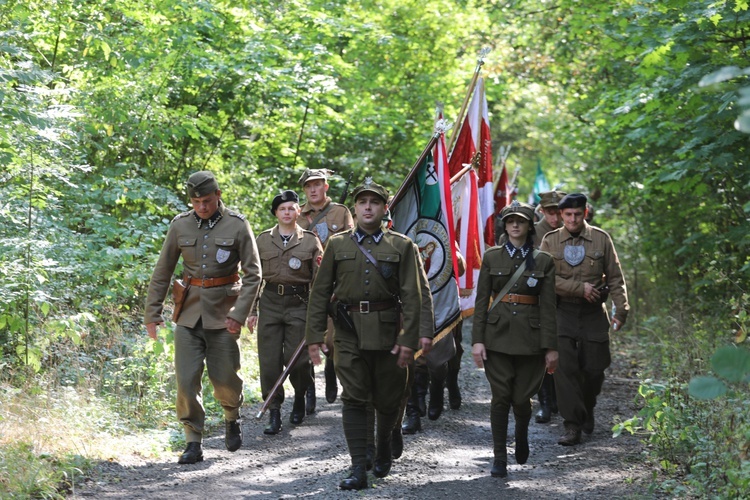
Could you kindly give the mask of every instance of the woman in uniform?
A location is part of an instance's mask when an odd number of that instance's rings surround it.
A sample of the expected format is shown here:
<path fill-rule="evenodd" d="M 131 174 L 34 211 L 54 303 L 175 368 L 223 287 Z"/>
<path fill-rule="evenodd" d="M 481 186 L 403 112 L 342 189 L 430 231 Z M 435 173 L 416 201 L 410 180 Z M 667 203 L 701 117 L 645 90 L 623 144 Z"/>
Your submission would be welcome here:
<path fill-rule="evenodd" d="M 485 253 L 479 275 L 472 332 L 472 354 L 477 366 L 484 369 L 492 391 L 490 420 L 494 446 L 494 461 L 491 471 L 493 477 L 507 477 L 507 451 L 506 446 L 509 411 L 512 406 L 515 419 L 515 457 L 518 464 L 525 464 L 529 456 L 528 427 L 532 412 L 531 398 L 540 388 L 545 372 L 552 373 L 557 367 L 557 349 L 555 277 L 554 261 L 549 254 L 533 249 L 534 214 L 532 206 L 515 201 L 501 211 L 501 226 L 507 239 L 503 245 L 493 247 Z"/>
<path fill-rule="evenodd" d="M 305 335 L 305 325 L 310 285 L 317 272 L 322 257 L 323 247 L 315 234 L 299 227 L 296 222 L 300 213 L 299 198 L 295 191 L 287 190 L 273 198 L 271 211 L 277 218 L 278 224 L 257 236 L 257 244 L 262 266 L 263 287 L 255 308 L 247 322 L 250 332 L 257 325 L 258 350 L 262 398 L 266 400 L 276 381 Z M 288 377 L 296 393 L 289 422 L 296 425 L 302 423 L 305 415 L 305 391 L 314 381 L 311 374 L 309 358 L 305 349 Z M 284 400 L 283 386 L 269 405 L 269 422 L 264 430 L 264 434 L 278 434 L 282 428 L 280 408 Z"/>

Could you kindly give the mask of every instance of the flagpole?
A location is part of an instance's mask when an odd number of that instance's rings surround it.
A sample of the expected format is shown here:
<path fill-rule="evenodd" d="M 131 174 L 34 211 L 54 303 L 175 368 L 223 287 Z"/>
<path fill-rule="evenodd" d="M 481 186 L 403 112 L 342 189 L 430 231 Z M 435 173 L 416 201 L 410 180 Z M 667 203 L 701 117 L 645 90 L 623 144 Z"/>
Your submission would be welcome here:
<path fill-rule="evenodd" d="M 464 167 L 458 172 L 450 179 L 450 184 L 454 183 L 461 178 L 464 174 L 470 170 L 473 166 L 472 164 L 464 164 Z"/>
<path fill-rule="evenodd" d="M 450 155 L 455 144 L 455 141 L 463 123 L 463 116 L 470 100 L 471 96 L 474 91 L 481 69 L 484 63 L 484 57 L 490 52 L 490 48 L 483 48 L 480 52 L 476 67 L 473 76 L 456 120 L 456 126 L 454 126 L 449 140 L 447 144 L 447 151 Z"/>
<path fill-rule="evenodd" d="M 417 160 L 409 173 L 404 180 L 394 196 L 393 196 L 389 205 L 395 205 L 403 196 L 407 186 L 417 171 L 419 167 L 436 143 L 439 137 L 441 132 L 436 132 L 432 137 L 428 144 L 424 149 L 420 156 Z"/>

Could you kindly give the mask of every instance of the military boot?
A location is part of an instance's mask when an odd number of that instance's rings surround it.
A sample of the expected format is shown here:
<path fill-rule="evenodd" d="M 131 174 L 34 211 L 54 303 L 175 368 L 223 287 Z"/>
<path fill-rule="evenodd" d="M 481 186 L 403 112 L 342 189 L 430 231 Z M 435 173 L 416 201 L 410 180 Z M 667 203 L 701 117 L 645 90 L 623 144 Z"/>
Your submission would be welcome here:
<path fill-rule="evenodd" d="M 378 411 L 377 416 L 377 443 L 375 461 L 374 459 L 373 473 L 376 477 L 381 478 L 386 477 L 391 470 L 393 457 L 391 444 L 392 442 L 392 433 L 397 417 L 396 412 L 388 415 Z"/>
<path fill-rule="evenodd" d="M 494 460 L 491 470 L 491 477 L 507 477 L 507 436 L 509 407 L 492 407 L 490 413 L 491 433 L 492 431 Z"/>
<path fill-rule="evenodd" d="M 360 465 L 351 467 L 349 476 L 341 481 L 339 487 L 343 490 L 360 490 L 368 488 L 367 474 L 365 469 L 366 468 Z"/>
<path fill-rule="evenodd" d="M 528 429 L 531 416 L 530 415 L 520 416 L 514 413 L 515 419 L 515 429 L 516 451 L 515 455 L 517 464 L 525 464 L 527 461 L 529 456 Z"/>
<path fill-rule="evenodd" d="M 401 426 L 395 425 L 392 434 L 391 441 L 392 459 L 399 459 L 403 452 L 403 439 L 402 430 Z"/>
<path fill-rule="evenodd" d="M 178 464 L 194 464 L 203 461 L 202 447 L 200 442 L 191 442 L 187 444 L 185 451 L 181 455 L 178 460 Z"/>
<path fill-rule="evenodd" d="M 227 450 L 231 452 L 237 451 L 242 446 L 242 436 L 241 427 L 238 420 L 234 420 L 230 421 L 225 421 L 225 445 Z"/>
<path fill-rule="evenodd" d="M 292 411 L 290 415 L 290 423 L 297 425 L 302 423 L 304 419 L 305 414 L 306 410 L 306 399 L 304 395 L 295 396 Z"/>
<path fill-rule="evenodd" d="M 268 425 L 264 429 L 264 434 L 273 435 L 278 434 L 282 429 L 280 409 L 271 409 L 269 412 L 269 421 Z"/>
<path fill-rule="evenodd" d="M 414 380 L 412 390 L 419 413 L 421 417 L 427 416 L 426 396 L 429 388 L 429 375 L 426 371 L 420 370 L 415 370 Z"/>
<path fill-rule="evenodd" d="M 445 379 L 440 379 L 432 378 L 430 382 L 430 399 L 428 407 L 428 418 L 431 420 L 436 420 L 441 416 L 444 406 L 444 391 Z"/>

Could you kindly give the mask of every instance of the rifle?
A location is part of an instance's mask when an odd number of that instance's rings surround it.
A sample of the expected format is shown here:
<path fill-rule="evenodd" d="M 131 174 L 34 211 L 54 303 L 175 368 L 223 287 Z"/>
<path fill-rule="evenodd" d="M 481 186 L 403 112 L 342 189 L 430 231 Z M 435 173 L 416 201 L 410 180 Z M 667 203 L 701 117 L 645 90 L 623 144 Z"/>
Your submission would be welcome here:
<path fill-rule="evenodd" d="M 303 350 L 306 346 L 306 339 L 303 338 L 293 354 L 284 370 L 272 388 L 256 416 L 256 419 L 260 420 L 266 411 L 269 405 L 289 375 L 294 366 L 302 354 Z"/>
<path fill-rule="evenodd" d="M 344 205 L 347 197 L 348 197 L 348 193 L 350 185 L 352 180 L 353 172 L 350 172 L 346 183 L 343 191 L 340 197 L 339 202 L 340 204 Z"/>

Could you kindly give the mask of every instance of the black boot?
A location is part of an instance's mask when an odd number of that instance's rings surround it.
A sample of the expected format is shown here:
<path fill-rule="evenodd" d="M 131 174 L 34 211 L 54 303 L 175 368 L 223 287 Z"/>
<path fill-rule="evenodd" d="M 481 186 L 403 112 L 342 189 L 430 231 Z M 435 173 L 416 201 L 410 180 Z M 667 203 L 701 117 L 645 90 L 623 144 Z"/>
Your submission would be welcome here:
<path fill-rule="evenodd" d="M 507 477 L 507 434 L 509 407 L 499 405 L 491 407 L 490 416 L 494 458 L 493 466 L 490 473 L 492 477 Z"/>
<path fill-rule="evenodd" d="M 200 442 L 191 442 L 187 444 L 185 451 L 181 455 L 178 460 L 178 464 L 194 464 L 203 461 L 203 456 L 201 444 Z"/>
<path fill-rule="evenodd" d="M 494 477 L 504 478 L 507 477 L 507 462 L 497 459 L 495 459 L 492 466 L 491 471 L 491 476 Z"/>
<path fill-rule="evenodd" d="M 432 378 L 430 382 L 430 399 L 428 409 L 428 418 L 431 420 L 436 420 L 441 416 L 444 405 L 444 390 L 445 380 Z"/>
<path fill-rule="evenodd" d="M 302 423 L 305 415 L 306 407 L 306 399 L 304 395 L 299 396 L 295 395 L 293 407 L 290 417 L 290 423 L 297 425 Z"/>
<path fill-rule="evenodd" d="M 310 365 L 310 370 L 312 375 L 312 379 L 306 390 L 305 395 L 305 411 L 307 415 L 315 414 L 317 401 L 316 393 L 316 389 L 314 379 L 314 370 L 312 365 Z"/>
<path fill-rule="evenodd" d="M 530 420 L 530 415 L 520 416 L 514 413 L 515 419 L 515 429 L 516 451 L 515 455 L 517 464 L 524 464 L 527 462 L 529 455 L 528 432 L 528 428 Z"/>
<path fill-rule="evenodd" d="M 334 403 L 337 397 L 338 388 L 337 387 L 337 380 L 334 367 L 333 358 L 328 356 L 326 359 L 324 371 L 325 377 L 325 395 L 328 403 Z"/>
<path fill-rule="evenodd" d="M 402 425 L 402 430 L 403 434 L 409 435 L 413 435 L 418 431 L 422 430 L 421 424 L 421 420 L 418 408 L 414 406 L 407 405 L 406 412 L 406 417 Z"/>
<path fill-rule="evenodd" d="M 225 445 L 227 450 L 231 452 L 237 451 L 242 446 L 242 436 L 241 427 L 238 420 L 234 420 L 230 421 L 225 421 Z"/>
<path fill-rule="evenodd" d="M 392 434 L 397 418 L 397 413 L 387 414 L 378 411 L 377 416 L 377 447 L 373 470 L 373 474 L 378 478 L 382 478 L 387 476 L 391 470 L 393 457 L 391 445 L 392 441 Z"/>
<path fill-rule="evenodd" d="M 278 434 L 282 429 L 280 409 L 273 409 L 269 411 L 269 421 L 268 425 L 264 428 L 264 434 L 273 435 Z"/>
<path fill-rule="evenodd" d="M 367 474 L 365 468 L 361 466 L 352 466 L 350 472 L 349 476 L 341 481 L 339 487 L 343 490 L 360 490 L 368 488 Z"/>

